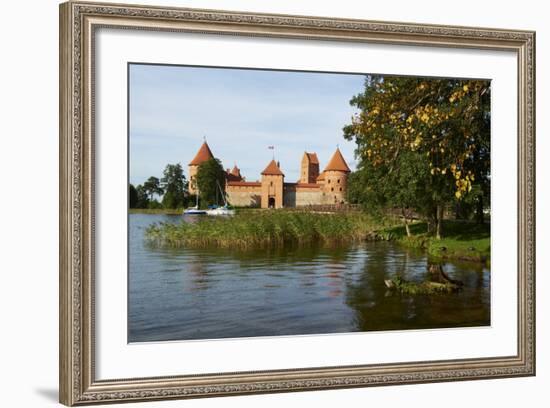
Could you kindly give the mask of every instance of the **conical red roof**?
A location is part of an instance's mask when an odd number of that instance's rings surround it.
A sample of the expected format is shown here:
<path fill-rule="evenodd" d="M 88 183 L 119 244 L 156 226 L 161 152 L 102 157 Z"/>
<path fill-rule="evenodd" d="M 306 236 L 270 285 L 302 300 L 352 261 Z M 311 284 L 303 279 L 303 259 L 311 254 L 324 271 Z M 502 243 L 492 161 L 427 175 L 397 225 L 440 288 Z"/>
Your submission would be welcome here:
<path fill-rule="evenodd" d="M 199 150 L 194 158 L 189 164 L 190 165 L 199 165 L 204 162 L 209 160 L 214 157 L 208 145 L 205 140 L 201 146 Z"/>
<path fill-rule="evenodd" d="M 284 174 L 280 169 L 275 161 L 276 160 L 272 160 L 264 170 L 261 174 L 264 175 L 280 175 L 284 176 Z"/>
<path fill-rule="evenodd" d="M 338 147 L 327 165 L 324 170 L 325 171 L 334 171 L 351 172 L 351 171 L 346 162 L 339 149 Z"/>

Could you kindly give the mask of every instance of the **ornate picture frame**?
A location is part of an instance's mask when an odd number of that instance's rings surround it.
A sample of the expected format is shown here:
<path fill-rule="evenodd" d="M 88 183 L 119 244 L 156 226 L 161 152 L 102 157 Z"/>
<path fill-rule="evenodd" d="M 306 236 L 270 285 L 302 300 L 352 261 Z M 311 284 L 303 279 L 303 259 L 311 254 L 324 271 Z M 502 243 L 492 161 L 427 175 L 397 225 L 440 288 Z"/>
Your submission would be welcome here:
<path fill-rule="evenodd" d="M 129 5 L 77 2 L 62 3 L 60 9 L 60 315 L 60 402 L 70 406 L 83 404 L 167 399 L 325 389 L 526 376 L 535 375 L 535 32 L 526 31 L 415 24 L 267 14 Z M 513 355 L 434 361 L 338 366 L 246 372 L 237 372 L 115 379 L 97 379 L 95 337 L 95 195 L 98 188 L 95 177 L 95 146 L 94 53 L 96 29 L 104 27 L 150 31 L 205 33 L 250 37 L 258 37 L 440 47 L 455 49 L 504 50 L 517 54 L 517 124 L 518 247 L 517 252 L 517 353 Z"/>

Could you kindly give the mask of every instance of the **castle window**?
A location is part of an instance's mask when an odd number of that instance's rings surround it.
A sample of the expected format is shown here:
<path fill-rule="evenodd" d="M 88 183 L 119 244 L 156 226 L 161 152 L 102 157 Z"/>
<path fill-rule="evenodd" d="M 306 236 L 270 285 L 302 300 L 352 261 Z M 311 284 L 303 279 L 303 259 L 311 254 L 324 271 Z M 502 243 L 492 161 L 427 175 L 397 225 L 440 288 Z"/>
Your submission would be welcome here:
<path fill-rule="evenodd" d="M 340 179 L 337 179 L 337 183 L 340 183 Z"/>
<path fill-rule="evenodd" d="M 328 183 L 329 185 L 331 180 L 329 179 L 328 179 Z"/>
<path fill-rule="evenodd" d="M 331 188 L 331 192 L 335 191 L 334 190 L 334 188 Z"/>
<path fill-rule="evenodd" d="M 270 181 L 270 186 L 273 186 L 273 181 Z"/>
<path fill-rule="evenodd" d="M 342 191 L 342 188 L 340 187 L 339 191 Z"/>

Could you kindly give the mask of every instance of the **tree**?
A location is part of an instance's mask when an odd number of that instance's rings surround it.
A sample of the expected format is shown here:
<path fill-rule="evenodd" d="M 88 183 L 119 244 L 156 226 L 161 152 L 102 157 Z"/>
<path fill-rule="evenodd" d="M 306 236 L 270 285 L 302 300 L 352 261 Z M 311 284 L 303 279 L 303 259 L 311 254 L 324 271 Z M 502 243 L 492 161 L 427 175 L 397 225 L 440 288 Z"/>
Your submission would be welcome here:
<path fill-rule="evenodd" d="M 383 165 L 374 166 L 371 161 L 362 161 L 356 171 L 349 176 L 348 183 L 348 198 L 350 202 L 358 203 L 371 212 L 376 212 L 390 208 L 399 210 L 408 237 L 412 235 L 409 227 L 415 212 L 421 212 L 432 205 L 430 191 L 430 170 L 425 159 L 416 152 L 408 152 L 400 156 L 398 161 L 390 171 L 387 166 Z"/>
<path fill-rule="evenodd" d="M 357 145 L 356 152 L 361 163 L 366 163 L 363 168 L 379 169 L 379 173 L 387 185 L 408 159 L 421 157 L 429 168 L 429 177 L 425 181 L 429 189 L 429 197 L 417 196 L 416 206 L 422 209 L 430 228 L 438 238 L 441 234 L 441 222 L 445 205 L 464 198 L 472 189 L 473 183 L 479 183 L 487 191 L 490 177 L 490 81 L 477 80 L 409 78 L 405 77 L 386 77 L 378 75 L 367 75 L 365 83 L 365 91 L 353 97 L 350 103 L 361 111 L 352 118 L 352 123 L 344 128 L 344 136 L 349 140 L 355 140 Z"/>
<path fill-rule="evenodd" d="M 138 194 L 136 188 L 131 184 L 129 184 L 129 207 L 132 208 L 137 208 L 138 196 Z"/>
<path fill-rule="evenodd" d="M 163 190 L 161 186 L 160 185 L 160 180 L 156 177 L 152 176 L 147 179 L 147 180 L 143 185 L 143 189 L 144 191 L 147 195 L 150 201 L 153 201 L 154 197 L 155 194 L 159 196 L 163 194 Z"/>
<path fill-rule="evenodd" d="M 162 188 L 165 192 L 162 201 L 163 208 L 180 208 L 187 205 L 189 193 L 188 192 L 188 182 L 183 174 L 183 169 L 180 163 L 176 164 L 169 164 L 165 167 L 161 181 Z"/>
<path fill-rule="evenodd" d="M 388 169 L 384 177 L 377 179 L 380 182 L 386 181 L 385 187 L 382 191 L 386 196 L 389 206 L 399 209 L 406 229 L 407 236 L 411 236 L 409 225 L 415 212 L 423 212 L 434 205 L 431 186 L 430 170 L 426 160 L 417 152 L 406 152 L 401 154 L 396 164 L 392 170 Z"/>
<path fill-rule="evenodd" d="M 212 158 L 200 164 L 197 171 L 196 180 L 200 196 L 207 204 L 217 204 L 220 199 L 220 188 L 222 192 L 221 194 L 225 194 L 225 174 L 221 163 L 218 159 Z"/>
<path fill-rule="evenodd" d="M 137 197 L 136 208 L 148 208 L 149 206 L 149 200 L 148 195 L 143 186 L 144 185 L 138 185 L 136 188 Z"/>

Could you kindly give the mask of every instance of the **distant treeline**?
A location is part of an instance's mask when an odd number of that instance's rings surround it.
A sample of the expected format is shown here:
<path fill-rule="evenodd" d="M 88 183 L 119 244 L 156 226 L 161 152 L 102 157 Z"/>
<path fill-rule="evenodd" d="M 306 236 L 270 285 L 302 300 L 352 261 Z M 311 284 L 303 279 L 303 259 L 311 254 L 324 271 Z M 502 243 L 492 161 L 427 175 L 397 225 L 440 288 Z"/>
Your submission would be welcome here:
<path fill-rule="evenodd" d="M 183 167 L 179 164 L 169 164 L 165 167 L 162 178 L 151 176 L 142 184 L 136 186 L 129 184 L 129 204 L 130 208 L 148 209 L 156 209 L 160 208 L 173 209 L 186 207 L 192 198 L 189 194 L 188 185 L 189 184 L 183 172 Z"/>
<path fill-rule="evenodd" d="M 188 207 L 196 204 L 196 196 L 189 193 L 189 182 L 183 173 L 182 164 L 167 164 L 161 178 L 151 176 L 142 184 L 136 186 L 129 184 L 129 207 L 135 209 L 175 209 Z M 197 188 L 200 192 L 200 206 L 205 207 L 211 204 L 218 204 L 223 200 L 220 193 L 225 194 L 225 174 L 221 163 L 218 159 L 212 158 L 199 165 L 196 177 Z"/>

